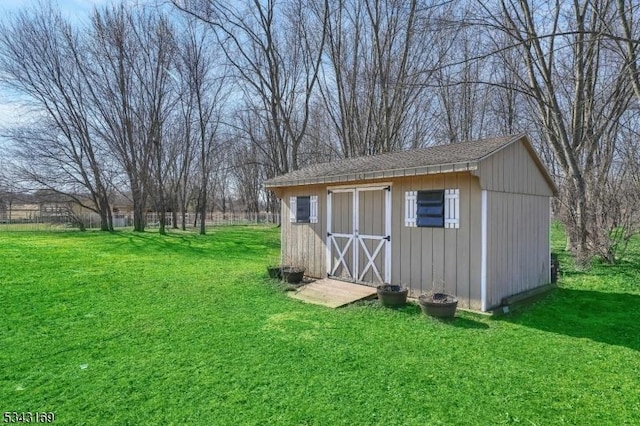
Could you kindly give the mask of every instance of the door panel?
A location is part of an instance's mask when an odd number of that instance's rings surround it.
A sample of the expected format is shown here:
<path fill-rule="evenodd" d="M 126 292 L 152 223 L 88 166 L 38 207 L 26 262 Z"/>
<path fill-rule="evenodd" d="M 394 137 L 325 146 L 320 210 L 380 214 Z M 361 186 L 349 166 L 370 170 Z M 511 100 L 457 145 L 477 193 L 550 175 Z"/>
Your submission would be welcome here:
<path fill-rule="evenodd" d="M 344 189 L 328 192 L 328 206 L 330 210 L 328 217 L 327 255 L 329 260 L 328 265 L 328 275 L 341 279 L 372 284 L 378 284 L 390 281 L 390 204 L 391 200 L 390 187 L 366 187 L 362 188 Z"/>
<path fill-rule="evenodd" d="M 330 245 L 331 264 L 330 275 L 349 281 L 355 280 L 352 260 L 354 256 L 354 220 L 353 216 L 354 212 L 353 197 L 354 190 L 349 192 L 334 192 L 330 194 L 331 199 L 331 210 L 332 226 L 330 232 L 333 235 L 327 240 Z"/>
<path fill-rule="evenodd" d="M 385 220 L 386 208 L 385 203 L 386 189 L 378 189 L 374 190 L 357 190 L 358 208 L 358 220 L 357 224 L 358 242 L 358 281 L 379 284 L 385 282 L 384 260 L 385 254 L 384 245 L 388 242 L 383 239 L 387 235 L 385 231 Z"/>

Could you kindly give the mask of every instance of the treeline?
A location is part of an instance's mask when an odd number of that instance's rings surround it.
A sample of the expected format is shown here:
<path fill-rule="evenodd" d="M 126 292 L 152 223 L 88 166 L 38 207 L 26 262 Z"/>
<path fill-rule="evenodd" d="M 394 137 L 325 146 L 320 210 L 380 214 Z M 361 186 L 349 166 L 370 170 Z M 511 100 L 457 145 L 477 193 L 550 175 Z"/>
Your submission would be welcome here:
<path fill-rule="evenodd" d="M 214 193 L 237 191 L 250 209 L 277 208 L 276 200 L 260 185 L 267 178 L 319 161 L 392 151 L 444 142 L 451 143 L 501 134 L 527 132 L 562 190 L 553 210 L 568 228 L 568 246 L 582 263 L 596 254 L 613 263 L 637 229 L 640 194 L 638 144 L 640 92 L 639 70 L 640 8 L 633 0 L 589 0 L 570 2 L 521 0 L 496 2 L 392 0 L 253 1 L 173 0 L 170 5 L 129 8 L 115 5 L 94 10 L 88 25 L 72 26 L 52 8 L 42 7 L 5 19 L 0 30 L 0 67 L 3 81 L 38 113 L 34 122 L 11 130 L 13 171 L 20 179 L 68 194 L 91 193 L 91 203 L 103 219 L 103 229 L 111 229 L 109 202 L 114 191 L 126 191 L 133 198 L 137 230 L 144 229 L 144 208 L 187 210 L 191 205 L 204 212 Z"/>

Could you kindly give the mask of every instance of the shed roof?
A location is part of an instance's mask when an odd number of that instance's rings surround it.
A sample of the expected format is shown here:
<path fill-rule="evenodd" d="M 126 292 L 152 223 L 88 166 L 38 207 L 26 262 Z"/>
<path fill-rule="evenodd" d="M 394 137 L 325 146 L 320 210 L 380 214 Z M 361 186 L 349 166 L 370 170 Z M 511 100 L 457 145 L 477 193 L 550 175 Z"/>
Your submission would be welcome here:
<path fill-rule="evenodd" d="M 550 186 L 555 191 L 555 186 L 551 178 L 531 146 L 525 134 L 519 134 L 473 141 L 469 141 L 369 156 L 357 157 L 310 165 L 289 173 L 267 180 L 264 185 L 269 188 L 326 183 L 336 183 L 395 177 L 476 170 L 478 162 L 517 141 L 523 139 L 528 149 Z"/>

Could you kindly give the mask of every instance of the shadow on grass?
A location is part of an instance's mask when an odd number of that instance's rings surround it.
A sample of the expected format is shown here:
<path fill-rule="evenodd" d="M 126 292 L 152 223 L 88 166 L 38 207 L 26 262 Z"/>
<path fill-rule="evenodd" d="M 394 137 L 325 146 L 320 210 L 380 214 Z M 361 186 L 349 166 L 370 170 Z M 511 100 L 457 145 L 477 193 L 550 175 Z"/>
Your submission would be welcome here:
<path fill-rule="evenodd" d="M 455 318 L 451 319 L 440 319 L 426 316 L 422 311 L 419 305 L 412 303 L 408 303 L 404 306 L 399 308 L 390 308 L 384 307 L 384 309 L 392 309 L 403 314 L 411 316 L 422 317 L 426 320 L 436 321 L 436 322 L 449 325 L 453 327 L 465 329 L 475 329 L 477 330 L 490 328 L 488 324 L 468 317 L 471 314 L 462 314 L 466 316 L 460 316 L 460 313 L 456 314 Z M 371 301 L 371 303 L 380 303 L 376 301 Z"/>
<path fill-rule="evenodd" d="M 115 232 L 114 235 L 121 237 L 118 247 L 126 251 L 132 250 L 140 254 L 167 254 L 172 253 L 181 254 L 188 253 L 195 256 L 214 258 L 228 258 L 247 259 L 264 257 L 265 250 L 275 250 L 279 247 L 278 240 L 265 238 L 240 227 L 236 230 L 210 231 L 206 237 L 194 234 L 175 234 L 169 233 L 163 236 L 148 232 Z"/>
<path fill-rule="evenodd" d="M 506 321 L 548 332 L 579 338 L 584 338 L 603 343 L 626 347 L 640 352 L 640 295 L 631 294 L 559 288 L 543 302 L 532 308 L 511 316 L 501 317 L 500 320 Z"/>
<path fill-rule="evenodd" d="M 461 317 L 456 317 L 455 319 L 447 321 L 453 326 L 458 328 L 467 329 L 484 330 L 489 329 L 489 325 L 483 322 L 477 321 L 473 319 Z"/>

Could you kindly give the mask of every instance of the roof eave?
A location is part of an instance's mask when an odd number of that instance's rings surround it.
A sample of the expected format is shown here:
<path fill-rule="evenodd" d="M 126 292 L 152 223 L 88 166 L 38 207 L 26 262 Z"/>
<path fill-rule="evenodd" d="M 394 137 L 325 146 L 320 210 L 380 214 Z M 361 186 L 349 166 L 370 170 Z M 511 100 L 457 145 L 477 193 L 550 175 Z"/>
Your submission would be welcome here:
<path fill-rule="evenodd" d="M 265 188 L 271 189 L 294 186 L 304 186 L 316 184 L 331 184 L 394 178 L 408 176 L 414 176 L 449 173 L 472 171 L 478 168 L 478 161 L 465 162 L 449 163 L 434 165 L 409 168 L 388 169 L 379 171 L 374 171 L 362 173 L 327 176 L 305 179 L 296 179 L 273 182 L 265 182 Z"/>

